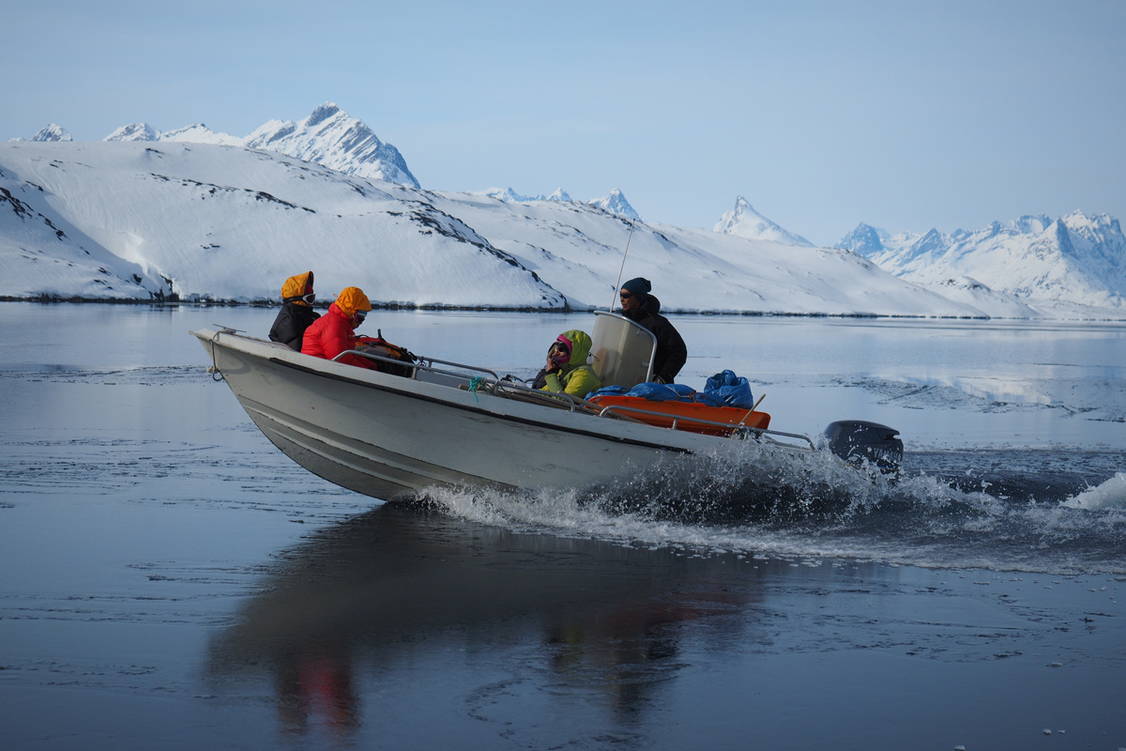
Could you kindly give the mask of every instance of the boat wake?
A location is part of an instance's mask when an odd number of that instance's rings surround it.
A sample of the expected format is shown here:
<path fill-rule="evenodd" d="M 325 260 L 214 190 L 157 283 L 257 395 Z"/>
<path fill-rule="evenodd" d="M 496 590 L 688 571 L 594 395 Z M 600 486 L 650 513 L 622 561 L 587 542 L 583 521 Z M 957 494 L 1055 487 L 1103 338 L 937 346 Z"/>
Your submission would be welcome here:
<path fill-rule="evenodd" d="M 963 452 L 967 467 L 955 474 L 949 470 L 958 457 L 922 455 L 898 478 L 850 469 L 826 451 L 801 454 L 745 444 L 743 461 L 733 461 L 732 455 L 682 457 L 668 460 L 662 470 L 587 491 L 512 491 L 472 488 L 431 488 L 424 494 L 429 503 L 454 516 L 515 531 L 607 540 L 631 546 L 672 547 L 694 555 L 733 553 L 739 556 L 804 560 L 860 560 L 938 568 L 977 568 L 1057 574 L 1099 573 L 1126 574 L 1126 473 L 1115 472 L 1099 483 L 1088 478 L 1107 477 L 1106 465 L 1119 461 L 1115 457 L 1052 455 L 1031 451 L 1003 457 L 1005 467 L 1040 466 L 1041 471 L 987 472 L 979 454 Z M 1062 475 L 1050 468 L 1084 463 L 1090 468 L 1087 478 Z M 634 474 L 623 466 L 623 478 Z"/>

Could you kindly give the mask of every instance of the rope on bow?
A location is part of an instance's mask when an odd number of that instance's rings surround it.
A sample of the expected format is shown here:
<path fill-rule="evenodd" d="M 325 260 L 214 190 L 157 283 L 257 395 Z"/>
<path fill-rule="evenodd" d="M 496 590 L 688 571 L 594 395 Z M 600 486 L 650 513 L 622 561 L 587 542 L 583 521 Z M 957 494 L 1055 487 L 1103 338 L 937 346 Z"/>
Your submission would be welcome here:
<path fill-rule="evenodd" d="M 479 376 L 475 376 L 470 378 L 468 386 L 468 391 L 473 393 L 475 401 L 479 403 L 479 398 L 477 393 L 480 388 L 485 382 L 486 378 Z"/>
<path fill-rule="evenodd" d="M 212 364 L 208 369 L 213 381 L 218 382 L 226 379 L 219 369 L 216 359 L 215 346 L 217 338 L 220 332 L 217 332 L 210 338 L 212 359 Z"/>

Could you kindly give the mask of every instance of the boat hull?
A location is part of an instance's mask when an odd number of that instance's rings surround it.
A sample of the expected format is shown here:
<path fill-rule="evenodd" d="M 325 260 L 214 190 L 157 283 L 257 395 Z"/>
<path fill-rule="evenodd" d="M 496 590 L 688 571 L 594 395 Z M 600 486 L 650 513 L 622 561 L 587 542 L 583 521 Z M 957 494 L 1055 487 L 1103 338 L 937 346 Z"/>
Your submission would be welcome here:
<path fill-rule="evenodd" d="M 464 485 L 518 488 L 582 488 L 633 477 L 675 457 L 730 445 L 733 441 L 530 404 L 490 394 L 385 374 L 304 355 L 279 345 L 218 330 L 200 330 L 196 334 L 244 409 L 267 438 L 298 464 L 333 483 L 385 501 L 400 498 L 434 486 Z"/>

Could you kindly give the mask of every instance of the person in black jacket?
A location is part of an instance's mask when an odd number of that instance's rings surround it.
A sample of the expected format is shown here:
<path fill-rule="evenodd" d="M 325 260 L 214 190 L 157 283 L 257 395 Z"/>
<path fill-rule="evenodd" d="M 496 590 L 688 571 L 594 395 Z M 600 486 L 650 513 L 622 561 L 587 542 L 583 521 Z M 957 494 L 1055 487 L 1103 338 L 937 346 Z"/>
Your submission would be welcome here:
<path fill-rule="evenodd" d="M 313 287 L 314 275 L 311 270 L 288 278 L 283 285 L 281 292 L 283 304 L 269 333 L 270 340 L 283 343 L 297 351 L 301 351 L 304 332 L 312 322 L 320 318 L 319 314 L 312 309 L 311 305 L 315 299 Z"/>
<path fill-rule="evenodd" d="M 644 327 L 656 335 L 657 345 L 653 365 L 653 380 L 662 383 L 673 383 L 675 377 L 686 362 L 687 354 L 685 343 L 676 329 L 664 316 L 660 315 L 660 301 L 650 293 L 651 287 L 649 280 L 640 277 L 629 280 L 623 284 L 619 294 L 621 302 L 623 315 Z"/>

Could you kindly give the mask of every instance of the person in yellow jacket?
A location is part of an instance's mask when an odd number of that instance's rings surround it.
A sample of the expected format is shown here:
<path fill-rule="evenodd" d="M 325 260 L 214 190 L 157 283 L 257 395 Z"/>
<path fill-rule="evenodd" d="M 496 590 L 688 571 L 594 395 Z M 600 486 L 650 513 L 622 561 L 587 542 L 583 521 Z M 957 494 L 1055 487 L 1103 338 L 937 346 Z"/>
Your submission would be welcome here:
<path fill-rule="evenodd" d="M 592 346 L 592 340 L 588 334 L 580 330 L 570 330 L 559 335 L 549 349 L 547 358 L 542 374 L 545 384 L 539 389 L 551 392 L 561 392 L 582 398 L 587 394 L 602 387 L 601 381 L 587 362 Z"/>

